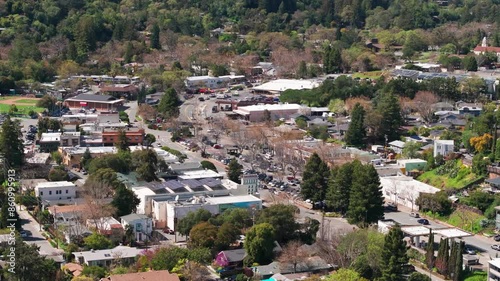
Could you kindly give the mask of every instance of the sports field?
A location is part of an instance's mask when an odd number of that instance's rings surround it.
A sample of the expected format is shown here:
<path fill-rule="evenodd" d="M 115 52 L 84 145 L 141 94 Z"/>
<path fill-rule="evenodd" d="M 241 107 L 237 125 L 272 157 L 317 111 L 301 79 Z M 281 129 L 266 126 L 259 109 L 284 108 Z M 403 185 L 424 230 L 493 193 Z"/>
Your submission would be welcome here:
<path fill-rule="evenodd" d="M 0 113 L 4 114 L 9 112 L 10 106 L 14 104 L 18 108 L 17 114 L 26 115 L 32 110 L 36 112 L 43 112 L 46 108 L 37 107 L 36 104 L 39 99 L 37 98 L 31 98 L 15 96 L 10 97 L 0 97 Z"/>

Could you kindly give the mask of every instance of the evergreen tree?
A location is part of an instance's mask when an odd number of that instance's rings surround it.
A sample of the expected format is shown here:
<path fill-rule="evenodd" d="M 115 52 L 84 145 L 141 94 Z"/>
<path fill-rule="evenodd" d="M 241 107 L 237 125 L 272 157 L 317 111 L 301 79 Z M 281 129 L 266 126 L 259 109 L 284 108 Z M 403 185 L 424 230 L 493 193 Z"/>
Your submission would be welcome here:
<path fill-rule="evenodd" d="M 397 226 L 392 228 L 386 236 L 383 251 L 382 250 L 381 266 L 380 266 L 382 275 L 379 280 L 384 281 L 399 281 L 406 280 L 402 273 L 403 265 L 407 264 L 409 260 L 407 253 L 406 244 L 403 239 L 404 235 L 400 227 Z"/>
<path fill-rule="evenodd" d="M 453 281 L 457 281 L 462 280 L 463 272 L 463 252 L 465 247 L 465 243 L 464 241 L 460 241 L 457 246 L 455 262 L 455 266 L 453 270 L 454 275 L 453 276 Z"/>
<path fill-rule="evenodd" d="M 435 265 L 439 273 L 446 276 L 448 271 L 448 270 L 449 249 L 448 244 L 449 246 L 448 239 L 441 239 L 439 247 Z"/>
<path fill-rule="evenodd" d="M 267 264 L 272 261 L 275 237 L 275 230 L 273 226 L 268 223 L 262 223 L 254 226 L 247 232 L 245 238 L 244 245 L 247 255 L 245 258 L 247 264 L 251 264 L 255 262 L 262 264 Z"/>
<path fill-rule="evenodd" d="M 136 212 L 138 204 L 140 203 L 140 199 L 129 189 L 122 184 L 116 189 L 111 204 L 116 210 L 116 217 L 124 216 Z"/>
<path fill-rule="evenodd" d="M 238 162 L 236 158 L 233 158 L 229 163 L 226 169 L 227 175 L 229 179 L 230 180 L 237 183 L 240 183 L 240 180 L 243 166 L 240 164 Z"/>
<path fill-rule="evenodd" d="M 362 107 L 360 103 L 356 103 L 352 111 L 351 116 L 351 120 L 350 124 L 345 136 L 345 141 L 347 145 L 351 145 L 357 147 L 364 147 L 365 145 L 364 140 L 366 136 L 366 132 L 364 124 L 365 112 L 364 108 Z"/>
<path fill-rule="evenodd" d="M 126 133 L 124 130 L 120 130 L 118 135 L 118 139 L 116 143 L 117 144 L 115 144 L 119 152 L 131 151 L 130 150 L 128 140 Z"/>
<path fill-rule="evenodd" d="M 332 169 L 328 182 L 328 191 L 326 197 L 326 201 L 328 206 L 337 210 L 343 213 L 347 212 L 349 205 L 349 199 L 352 183 L 352 179 L 353 167 L 356 165 L 361 165 L 358 159 L 352 162 L 344 164 L 338 168 Z"/>
<path fill-rule="evenodd" d="M 428 268 L 431 270 L 433 269 L 435 261 L 434 250 L 434 233 L 433 235 L 431 228 L 429 231 L 429 236 L 428 243 L 426 249 L 426 253 L 425 262 Z"/>
<path fill-rule="evenodd" d="M 92 157 L 89 149 L 88 147 L 82 156 L 82 158 L 80 160 L 80 166 L 85 169 L 88 170 L 88 168 L 92 159 Z"/>
<path fill-rule="evenodd" d="M 162 97 L 158 106 L 158 112 L 162 114 L 164 117 L 168 119 L 177 117 L 179 114 L 179 109 L 180 101 L 178 96 L 176 92 L 173 88 L 168 88 L 165 93 Z"/>
<path fill-rule="evenodd" d="M 143 84 L 139 89 L 139 91 L 137 95 L 137 101 L 138 105 L 145 103 L 147 93 L 146 88 Z"/>
<path fill-rule="evenodd" d="M 151 31 L 150 42 L 150 47 L 153 49 L 161 49 L 160 38 L 160 29 L 158 25 L 159 24 L 154 24 Z"/>
<path fill-rule="evenodd" d="M 133 51 L 133 46 L 131 42 L 129 41 L 128 41 L 125 47 L 124 57 L 123 58 L 125 63 L 130 63 L 132 61 Z"/>
<path fill-rule="evenodd" d="M 452 240 L 451 247 L 448 262 L 448 270 L 449 276 L 454 275 L 455 267 L 456 265 L 457 251 L 459 247 L 459 245 L 457 242 L 453 241 Z"/>
<path fill-rule="evenodd" d="M 378 174 L 373 165 L 355 165 L 353 168 L 352 184 L 349 201 L 349 208 L 347 214 L 347 216 L 349 223 L 364 227 L 376 222 L 384 217 L 384 207 L 383 209 L 384 200 Z"/>
<path fill-rule="evenodd" d="M 2 155 L 3 160 L 9 167 L 14 168 L 19 168 L 22 166 L 24 158 L 24 147 L 22 141 L 20 137 L 22 135 L 18 123 L 7 116 L 4 122 L 1 127 L 0 142 L 0 152 Z"/>
<path fill-rule="evenodd" d="M 382 118 L 380 126 L 381 130 L 378 137 L 383 138 L 387 136 L 388 140 L 390 141 L 399 139 L 400 133 L 400 128 L 403 123 L 400 107 L 398 99 L 394 94 L 390 93 L 382 93 L 379 97 L 376 107 L 376 109 Z"/>
<path fill-rule="evenodd" d="M 305 167 L 303 174 L 303 182 L 301 186 L 301 193 L 304 199 L 310 199 L 316 202 L 324 200 L 326 196 L 326 191 L 328 187 L 328 183 L 329 171 L 327 164 L 321 159 L 317 153 L 313 153 L 313 154 L 309 159 Z"/>
<path fill-rule="evenodd" d="M 307 78 L 308 74 L 307 66 L 306 62 L 302 60 L 299 64 L 299 66 L 297 72 L 297 77 L 300 78 Z"/>
<path fill-rule="evenodd" d="M 469 55 L 464 58 L 462 62 L 464 69 L 468 71 L 476 71 L 478 70 L 478 66 L 476 58 L 472 55 Z"/>

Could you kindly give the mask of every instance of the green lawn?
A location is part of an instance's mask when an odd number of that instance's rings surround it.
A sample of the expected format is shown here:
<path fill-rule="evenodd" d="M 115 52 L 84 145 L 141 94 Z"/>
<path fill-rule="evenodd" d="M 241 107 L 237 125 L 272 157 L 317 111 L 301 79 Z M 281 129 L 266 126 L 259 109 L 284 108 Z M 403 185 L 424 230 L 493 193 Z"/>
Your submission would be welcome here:
<path fill-rule="evenodd" d="M 33 105 L 16 105 L 16 106 L 18 110 L 17 114 L 25 114 L 27 115 L 30 110 L 34 110 L 36 112 L 42 112 L 46 109 L 45 108 L 37 107 Z M 0 113 L 8 113 L 10 108 L 10 105 L 4 104 L 0 104 Z"/>
<path fill-rule="evenodd" d="M 463 280 L 466 281 L 486 281 L 487 279 L 487 273 L 483 271 L 475 271 L 467 274 L 465 275 Z"/>
<path fill-rule="evenodd" d="M 460 189 L 473 182 L 481 178 L 472 173 L 471 169 L 463 165 L 461 161 L 457 161 L 455 167 L 450 172 L 438 174 L 438 170 L 439 168 L 426 172 L 417 178 L 418 180 L 438 188 L 443 189 L 447 188 Z"/>
<path fill-rule="evenodd" d="M 18 104 L 18 103 L 23 104 L 29 104 L 35 106 L 37 102 L 36 100 L 24 99 L 19 99 L 21 100 L 16 100 L 15 103 Z"/>
<path fill-rule="evenodd" d="M 477 234 L 485 229 L 481 226 L 481 221 L 486 218 L 486 217 L 473 212 L 466 210 L 460 209 L 454 211 L 451 215 L 447 216 L 442 216 L 428 212 L 424 213 L 428 216 L 439 220 L 472 233 Z"/>
<path fill-rule="evenodd" d="M 362 72 L 354 73 L 352 77 L 355 78 L 361 78 L 363 79 L 368 78 L 373 79 L 377 79 L 381 77 L 383 73 L 382 71 L 372 71 L 370 72 Z"/>

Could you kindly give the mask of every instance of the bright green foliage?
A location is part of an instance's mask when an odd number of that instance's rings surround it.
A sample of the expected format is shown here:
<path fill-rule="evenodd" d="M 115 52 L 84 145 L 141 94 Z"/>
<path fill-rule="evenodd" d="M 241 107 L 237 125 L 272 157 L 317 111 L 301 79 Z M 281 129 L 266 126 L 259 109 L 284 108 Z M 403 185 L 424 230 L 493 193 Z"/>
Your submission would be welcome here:
<path fill-rule="evenodd" d="M 150 262 L 150 267 L 154 270 L 166 270 L 171 271 L 176 265 L 178 261 L 182 259 L 187 258 L 189 251 L 188 249 L 172 246 L 174 247 L 162 248 L 158 249 L 160 250 L 155 251 L 153 256 Z"/>
<path fill-rule="evenodd" d="M 137 173 L 140 178 L 146 181 L 150 182 L 157 179 L 156 173 L 158 169 L 160 162 L 156 153 L 153 149 L 145 149 L 141 150 L 137 150 L 132 153 L 132 157 L 133 167 L 135 167 Z"/>
<path fill-rule="evenodd" d="M 140 200 L 131 190 L 127 188 L 121 183 L 117 189 L 116 189 L 111 203 L 116 210 L 116 217 L 119 217 L 133 213 L 135 213 L 140 202 Z"/>
<path fill-rule="evenodd" d="M 432 230 L 429 230 L 429 234 L 428 243 L 426 249 L 425 263 L 427 266 L 427 267 L 431 269 L 434 268 L 435 261 L 434 250 L 434 235 L 432 232 Z"/>
<path fill-rule="evenodd" d="M 177 225 L 177 231 L 182 235 L 188 235 L 193 227 L 197 224 L 201 222 L 205 222 L 209 220 L 211 218 L 212 214 L 208 211 L 204 209 L 200 209 L 194 212 L 189 212 L 183 219 L 179 220 L 178 224 Z"/>
<path fill-rule="evenodd" d="M 84 267 L 81 273 L 82 273 L 82 275 L 92 278 L 94 280 L 99 280 L 102 278 L 106 277 L 107 273 L 106 269 L 102 267 L 98 266 L 84 266 Z"/>
<path fill-rule="evenodd" d="M 430 277 L 419 272 L 414 272 L 409 276 L 408 281 L 431 281 Z"/>
<path fill-rule="evenodd" d="M 271 206 L 260 211 L 260 212 L 257 218 L 256 223 L 260 224 L 264 223 L 268 223 L 274 227 L 275 233 L 275 239 L 280 243 L 288 241 L 294 239 L 295 233 L 298 230 L 299 226 L 295 221 L 294 212 L 295 214 L 295 207 L 291 205 L 279 204 L 275 204 Z"/>
<path fill-rule="evenodd" d="M 22 141 L 19 137 L 21 134 L 20 129 L 18 123 L 7 116 L 5 120 L 1 126 L 0 141 L 0 152 L 4 161 L 8 164 L 10 168 L 20 168 L 24 161 L 24 147 Z"/>
<path fill-rule="evenodd" d="M 402 266 L 408 263 L 408 259 L 406 245 L 405 241 L 403 239 L 404 235 L 400 227 L 396 226 L 391 229 L 385 238 L 384 248 L 382 252 L 381 264 L 381 268 L 382 276 L 380 279 L 382 281 L 399 281 L 405 280 L 402 274 Z"/>
<path fill-rule="evenodd" d="M 313 153 L 313 155 L 309 159 L 305 167 L 303 174 L 303 182 L 301 186 L 301 193 L 304 198 L 313 200 L 313 202 L 321 201 L 325 199 L 328 185 L 329 170 L 327 164 L 321 159 L 317 153 Z"/>
<path fill-rule="evenodd" d="M 120 130 L 118 134 L 118 139 L 115 145 L 120 152 L 130 151 L 128 140 L 126 133 L 124 130 Z"/>
<path fill-rule="evenodd" d="M 245 238 L 244 247 L 247 253 L 247 264 L 257 263 L 260 264 L 267 264 L 271 262 L 273 257 L 273 250 L 275 247 L 274 240 L 275 242 L 275 230 L 271 224 L 267 223 L 262 223 L 254 226 L 247 232 Z"/>
<path fill-rule="evenodd" d="M 229 249 L 229 246 L 237 240 L 241 234 L 241 231 L 235 225 L 230 222 L 225 222 L 218 228 L 215 243 L 217 251 Z"/>
<path fill-rule="evenodd" d="M 449 268 L 449 264 L 448 266 L 449 260 L 449 243 L 448 239 L 441 239 L 436 260 L 436 262 L 435 266 L 440 274 L 447 276 L 449 272 L 448 270 Z"/>
<path fill-rule="evenodd" d="M 217 227 L 207 222 L 201 222 L 195 225 L 191 230 L 189 234 L 189 247 L 194 248 L 202 247 L 207 248 L 211 248 L 215 245 L 215 241 L 217 237 Z"/>
<path fill-rule="evenodd" d="M 364 147 L 365 143 L 364 143 L 366 135 L 366 130 L 364 125 L 365 111 L 359 102 L 354 107 L 351 114 L 351 121 L 350 123 L 344 139 L 347 145 L 358 147 Z"/>
<path fill-rule="evenodd" d="M 367 279 L 363 278 L 355 271 L 351 269 L 349 269 L 341 268 L 334 273 L 328 276 L 325 280 L 328 281 L 367 281 Z"/>
<path fill-rule="evenodd" d="M 210 170 L 217 172 L 217 168 L 215 166 L 211 161 L 204 160 L 200 162 L 202 166 L 202 168 Z"/>
<path fill-rule="evenodd" d="M 252 212 L 256 215 L 257 210 L 251 211 L 241 208 L 232 208 L 226 210 L 221 214 L 215 217 L 210 219 L 210 222 L 216 225 L 220 226 L 225 223 L 229 223 L 233 225 L 236 229 L 241 230 L 248 227 L 252 226 Z"/>
<path fill-rule="evenodd" d="M 103 235 L 96 232 L 94 232 L 94 233 L 84 239 L 84 243 L 86 248 L 95 250 L 106 249 L 110 248 L 112 246 L 112 242 Z"/>
<path fill-rule="evenodd" d="M 478 70 L 478 66 L 477 61 L 475 57 L 471 55 L 467 56 L 463 59 L 463 65 L 465 70 L 470 71 L 476 71 Z"/>

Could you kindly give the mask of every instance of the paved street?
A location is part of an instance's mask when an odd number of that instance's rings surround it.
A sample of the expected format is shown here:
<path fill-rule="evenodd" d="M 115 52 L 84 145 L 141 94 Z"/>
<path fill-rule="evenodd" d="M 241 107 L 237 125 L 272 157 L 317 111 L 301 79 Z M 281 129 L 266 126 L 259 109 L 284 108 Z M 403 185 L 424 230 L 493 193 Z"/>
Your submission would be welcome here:
<path fill-rule="evenodd" d="M 19 216 L 22 220 L 22 226 L 24 230 L 31 234 L 31 235 L 23 239 L 28 243 L 35 244 L 40 247 L 39 251 L 41 255 L 55 255 L 62 254 L 62 250 L 54 248 L 42 235 L 40 231 L 40 226 L 30 215 L 23 207 L 23 210 L 19 211 Z M 19 210 L 19 206 L 18 209 Z"/>

